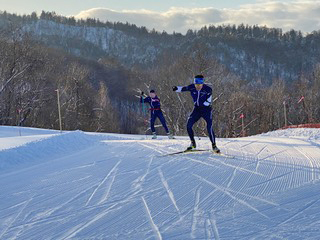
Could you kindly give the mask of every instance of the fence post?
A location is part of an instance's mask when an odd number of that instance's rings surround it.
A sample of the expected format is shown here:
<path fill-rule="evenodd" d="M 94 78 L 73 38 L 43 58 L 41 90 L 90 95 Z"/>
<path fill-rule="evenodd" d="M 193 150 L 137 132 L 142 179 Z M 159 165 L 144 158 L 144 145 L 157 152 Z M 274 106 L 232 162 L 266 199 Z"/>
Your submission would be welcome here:
<path fill-rule="evenodd" d="M 58 110 L 59 119 L 60 133 L 62 133 L 62 126 L 61 111 L 60 100 L 59 89 L 57 89 L 56 92 L 57 92 L 57 96 Z"/>

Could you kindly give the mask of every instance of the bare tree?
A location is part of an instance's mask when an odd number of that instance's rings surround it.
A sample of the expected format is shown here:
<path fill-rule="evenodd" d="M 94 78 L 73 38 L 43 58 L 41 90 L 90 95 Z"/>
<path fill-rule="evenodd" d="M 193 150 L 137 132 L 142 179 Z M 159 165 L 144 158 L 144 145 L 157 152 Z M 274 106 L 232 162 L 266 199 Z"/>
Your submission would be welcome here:
<path fill-rule="evenodd" d="M 96 130 L 94 131 L 103 132 L 119 132 L 119 122 L 117 121 L 118 117 L 118 113 L 117 112 L 114 108 L 109 97 L 108 90 L 104 83 L 100 81 L 100 87 L 98 93 L 96 97 L 96 103 L 98 107 L 93 110 L 95 110 L 96 120 Z"/>

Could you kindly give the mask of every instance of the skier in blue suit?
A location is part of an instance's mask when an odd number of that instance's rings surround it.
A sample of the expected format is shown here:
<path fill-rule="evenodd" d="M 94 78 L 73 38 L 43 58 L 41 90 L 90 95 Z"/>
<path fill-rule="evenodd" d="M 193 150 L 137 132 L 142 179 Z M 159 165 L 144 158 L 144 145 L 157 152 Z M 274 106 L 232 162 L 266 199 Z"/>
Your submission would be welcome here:
<path fill-rule="evenodd" d="M 194 79 L 194 83 L 190 85 L 182 87 L 183 86 L 174 86 L 172 91 L 179 92 L 183 92 L 188 91 L 190 92 L 194 102 L 194 108 L 188 119 L 187 124 L 187 130 L 189 137 L 191 141 L 191 145 L 186 150 L 191 150 L 196 148 L 196 144 L 194 136 L 194 133 L 192 129 L 193 126 L 201 117 L 204 118 L 207 124 L 207 129 L 210 140 L 212 144 L 212 150 L 216 153 L 220 153 L 220 151 L 217 147 L 216 144 L 214 131 L 212 125 L 212 109 L 211 105 L 212 99 L 212 88 L 205 84 L 204 83 L 204 79 L 203 75 L 197 75 Z"/>
<path fill-rule="evenodd" d="M 142 91 L 140 101 L 142 103 L 149 103 L 151 108 L 149 109 L 151 114 L 150 121 L 151 130 L 153 134 L 152 140 L 157 138 L 156 131 L 154 126 L 155 122 L 155 121 L 158 117 L 167 134 L 169 139 L 173 139 L 173 137 L 170 133 L 168 128 L 166 124 L 166 121 L 162 112 L 161 107 L 160 100 L 157 95 L 156 96 L 155 90 L 150 90 L 149 95 L 148 97 L 144 97 L 144 93 Z"/>

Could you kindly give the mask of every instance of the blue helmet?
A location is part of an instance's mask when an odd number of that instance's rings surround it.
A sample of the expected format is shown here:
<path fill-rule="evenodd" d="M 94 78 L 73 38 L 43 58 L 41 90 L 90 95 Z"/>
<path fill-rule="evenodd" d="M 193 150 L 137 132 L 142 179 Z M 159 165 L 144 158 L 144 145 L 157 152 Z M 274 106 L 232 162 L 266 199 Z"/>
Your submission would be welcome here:
<path fill-rule="evenodd" d="M 204 76 L 202 75 L 196 75 L 194 78 L 194 84 L 203 84 L 204 82 Z"/>

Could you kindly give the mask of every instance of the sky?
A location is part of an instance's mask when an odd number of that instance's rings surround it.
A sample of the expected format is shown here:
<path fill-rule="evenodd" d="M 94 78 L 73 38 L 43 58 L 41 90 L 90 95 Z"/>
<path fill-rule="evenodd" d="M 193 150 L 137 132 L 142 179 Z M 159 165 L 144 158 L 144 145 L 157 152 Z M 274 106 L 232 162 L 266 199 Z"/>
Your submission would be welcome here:
<path fill-rule="evenodd" d="M 42 10 L 49 11 L 54 11 L 59 14 L 66 16 L 74 16 L 77 18 L 98 18 L 103 21 L 116 21 L 133 23 L 139 26 L 145 26 L 149 29 L 154 28 L 159 31 L 167 31 L 168 33 L 177 32 L 185 33 L 189 29 L 199 29 L 205 25 L 242 24 L 256 25 L 281 28 L 286 31 L 291 29 L 300 30 L 304 32 L 311 32 L 314 30 L 320 30 L 320 0 L 215 0 L 112 0 L 49 0 L 0 0 L 0 12 L 5 10 L 11 13 L 25 14 L 29 14 L 34 11 L 40 14 Z"/>

